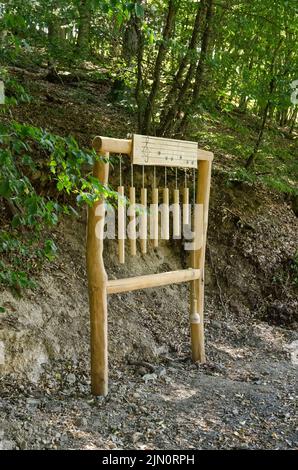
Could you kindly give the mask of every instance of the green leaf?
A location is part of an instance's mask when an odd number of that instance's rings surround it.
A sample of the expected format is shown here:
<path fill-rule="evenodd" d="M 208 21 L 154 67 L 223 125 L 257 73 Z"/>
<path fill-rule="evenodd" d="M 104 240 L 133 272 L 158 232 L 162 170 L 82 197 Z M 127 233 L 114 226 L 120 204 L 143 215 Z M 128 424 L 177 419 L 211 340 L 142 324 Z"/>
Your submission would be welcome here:
<path fill-rule="evenodd" d="M 142 5 L 138 3 L 135 3 L 135 12 L 137 17 L 143 17 L 144 15 L 144 9 Z"/>

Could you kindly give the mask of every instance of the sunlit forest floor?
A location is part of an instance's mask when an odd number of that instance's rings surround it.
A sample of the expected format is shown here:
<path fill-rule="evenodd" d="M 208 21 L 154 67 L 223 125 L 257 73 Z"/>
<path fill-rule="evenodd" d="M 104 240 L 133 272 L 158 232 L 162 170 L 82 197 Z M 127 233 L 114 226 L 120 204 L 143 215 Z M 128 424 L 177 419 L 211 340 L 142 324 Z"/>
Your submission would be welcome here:
<path fill-rule="evenodd" d="M 212 186 L 206 272 L 206 339 L 207 363 L 201 366 L 190 362 L 188 320 L 188 292 L 185 286 L 172 286 L 162 289 L 112 296 L 109 302 L 110 393 L 106 399 L 93 398 L 90 393 L 88 304 L 85 265 L 85 211 L 61 221 L 53 233 L 60 252 L 58 258 L 45 266 L 39 274 L 39 289 L 24 293 L 20 300 L 9 291 L 1 289 L 0 299 L 6 310 L 2 317 L 0 337 L 6 343 L 6 358 L 1 379 L 1 447 L 25 449 L 61 448 L 92 449 L 98 448 L 177 449 L 205 448 L 220 449 L 284 449 L 295 448 L 295 392 L 297 357 L 297 262 L 298 228 L 294 196 L 297 138 L 289 138 L 283 129 L 272 129 L 267 133 L 261 156 L 257 159 L 256 178 L 243 170 L 243 162 L 256 135 L 255 120 L 232 113 L 204 113 L 193 124 L 192 138 L 199 140 L 201 148 L 214 150 L 215 156 Z M 125 136 L 134 129 L 134 114 L 120 102 L 113 102 L 110 82 L 106 79 L 96 80 L 84 77 L 74 81 L 52 83 L 44 78 L 44 71 L 15 70 L 33 99 L 14 108 L 6 117 L 46 128 L 60 135 L 73 134 L 82 145 L 89 146 L 94 135 Z M 108 242 L 104 261 L 110 278 L 176 269 L 186 266 L 185 255 L 178 242 L 163 244 L 143 257 L 139 254 L 122 268 L 118 265 L 115 242 Z M 110 174 L 112 183 L 117 184 L 118 172 Z"/>

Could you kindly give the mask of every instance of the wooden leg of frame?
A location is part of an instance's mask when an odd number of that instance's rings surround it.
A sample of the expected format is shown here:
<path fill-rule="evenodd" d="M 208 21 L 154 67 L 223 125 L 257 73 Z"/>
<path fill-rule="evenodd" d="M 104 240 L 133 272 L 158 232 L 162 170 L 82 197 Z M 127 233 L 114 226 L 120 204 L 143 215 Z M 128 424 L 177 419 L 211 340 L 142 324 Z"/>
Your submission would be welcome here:
<path fill-rule="evenodd" d="M 107 320 L 107 276 L 103 261 L 103 239 L 105 208 L 103 198 L 88 208 L 87 243 L 87 267 L 90 315 L 91 341 L 91 390 L 93 395 L 100 395 L 105 396 L 108 392 L 108 343 Z M 98 178 L 101 183 L 107 184 L 109 167 L 107 162 L 95 162 L 93 175 Z M 104 154 L 107 158 L 109 154 Z"/>
<path fill-rule="evenodd" d="M 206 361 L 205 352 L 204 325 L 204 272 L 207 230 L 208 222 L 208 214 L 211 176 L 211 161 L 207 160 L 201 160 L 199 163 L 199 176 L 197 182 L 197 191 L 196 204 L 203 204 L 203 213 L 202 242 L 199 247 L 192 252 L 192 257 L 191 264 L 193 268 L 199 268 L 201 274 L 200 279 L 191 282 L 191 313 L 190 317 L 191 327 L 192 355 L 193 361 L 202 363 Z"/>

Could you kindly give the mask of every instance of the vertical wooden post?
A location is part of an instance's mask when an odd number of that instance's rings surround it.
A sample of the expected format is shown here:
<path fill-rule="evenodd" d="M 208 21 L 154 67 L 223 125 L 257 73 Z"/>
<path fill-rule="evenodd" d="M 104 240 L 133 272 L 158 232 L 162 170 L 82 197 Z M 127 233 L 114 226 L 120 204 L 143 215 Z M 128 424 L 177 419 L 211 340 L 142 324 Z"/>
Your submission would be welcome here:
<path fill-rule="evenodd" d="M 88 282 L 91 338 L 91 390 L 93 395 L 107 395 L 108 391 L 108 344 L 107 321 L 107 276 L 104 265 L 103 258 L 103 241 L 104 223 L 105 213 L 104 200 L 102 197 L 92 206 L 88 208 L 87 241 L 86 253 Z M 103 161 L 99 161 L 94 164 L 93 174 L 101 183 L 106 185 L 108 181 L 109 164 Z M 108 152 L 103 155 L 108 158 Z"/>
<path fill-rule="evenodd" d="M 124 186 L 119 186 L 118 189 L 118 250 L 119 262 L 124 265 L 125 259 L 125 232 L 126 212 L 126 208 L 124 200 Z"/>
<path fill-rule="evenodd" d="M 203 238 L 201 246 L 193 251 L 191 262 L 193 268 L 199 268 L 201 274 L 200 279 L 191 282 L 191 312 L 190 316 L 191 328 L 192 354 L 192 358 L 194 362 L 198 361 L 202 363 L 206 361 L 205 354 L 204 325 L 204 270 L 206 246 L 206 242 L 208 219 L 209 198 L 210 192 L 211 170 L 212 161 L 208 160 L 200 160 L 198 166 L 199 174 L 197 180 L 196 203 L 199 204 L 203 204 Z"/>

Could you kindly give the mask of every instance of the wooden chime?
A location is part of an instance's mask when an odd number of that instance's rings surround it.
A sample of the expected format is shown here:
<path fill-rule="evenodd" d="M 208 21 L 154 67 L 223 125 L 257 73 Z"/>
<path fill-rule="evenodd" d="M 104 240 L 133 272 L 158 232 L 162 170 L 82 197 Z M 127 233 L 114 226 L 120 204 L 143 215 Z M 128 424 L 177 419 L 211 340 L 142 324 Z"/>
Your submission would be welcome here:
<path fill-rule="evenodd" d="M 198 143 L 138 135 L 134 135 L 132 139 L 125 140 L 102 137 L 96 137 L 93 142 L 93 146 L 98 153 L 105 156 L 104 160 L 95 163 L 93 173 L 102 184 L 107 184 L 109 167 L 108 158 L 110 153 L 119 154 L 120 174 L 118 192 L 118 250 L 120 263 L 125 263 L 125 248 L 126 234 L 129 239 L 130 255 L 135 256 L 137 252 L 137 225 L 141 253 L 146 254 L 148 250 L 148 239 L 152 240 L 153 247 L 157 249 L 159 242 L 159 211 L 161 224 L 160 239 L 170 240 L 170 208 L 172 211 L 172 238 L 181 238 L 185 226 L 192 227 L 193 237 L 191 248 L 191 268 L 175 271 L 114 280 L 108 280 L 103 263 L 103 255 L 104 198 L 102 198 L 88 209 L 87 249 L 87 261 L 91 330 L 91 383 L 92 393 L 96 395 L 106 395 L 108 391 L 107 326 L 107 295 L 176 283 L 191 282 L 190 322 L 192 355 L 194 361 L 205 361 L 203 316 L 204 312 L 204 270 L 211 169 L 213 153 L 196 148 Z M 122 180 L 122 156 L 129 156 L 131 160 L 131 181 L 129 189 L 125 190 Z M 153 167 L 153 184 L 151 190 L 151 204 L 148 203 L 148 193 L 145 184 L 145 169 L 148 165 Z M 138 202 L 134 182 L 134 165 L 140 165 L 142 169 L 142 185 Z M 165 166 L 164 188 L 158 188 L 156 182 L 156 166 Z M 167 167 L 173 168 L 175 173 L 175 182 L 174 189 L 169 191 Z M 185 174 L 183 190 L 178 188 L 178 168 L 184 169 Z M 193 194 L 191 199 L 188 185 L 188 171 L 193 171 Z M 129 199 L 128 217 L 129 223 L 126 231 L 126 194 Z M 196 169 L 199 171 L 196 184 Z M 190 208 L 192 198 L 192 214 Z M 159 208 L 160 197 L 162 202 Z"/>
<path fill-rule="evenodd" d="M 157 249 L 159 242 L 159 226 L 161 227 L 160 234 L 160 240 L 170 240 L 170 204 L 172 201 L 172 232 L 173 238 L 177 239 L 181 238 L 184 227 L 193 225 L 194 233 L 196 225 L 195 217 L 191 218 L 191 206 L 189 196 L 189 189 L 187 186 L 187 174 L 185 168 L 185 183 L 182 192 L 182 206 L 180 199 L 180 191 L 178 187 L 178 177 L 177 166 L 175 169 L 175 186 L 172 192 L 172 198 L 169 197 L 171 193 L 167 185 L 168 181 L 167 167 L 165 165 L 165 176 L 164 187 L 161 192 L 156 185 L 156 166 L 153 167 L 153 173 L 152 200 L 149 211 L 147 204 L 147 189 L 145 186 L 144 164 L 142 167 L 142 185 L 140 195 L 140 201 L 137 205 L 136 196 L 136 189 L 134 185 L 134 167 L 131 163 L 131 183 L 128 192 L 129 200 L 125 199 L 125 188 L 122 184 L 122 154 L 119 157 L 119 174 L 120 172 L 118 191 L 118 251 L 119 261 L 121 264 L 125 263 L 126 215 L 126 204 L 129 204 L 128 208 L 129 224 L 127 231 L 129 242 L 131 256 L 137 255 L 137 226 L 136 207 L 140 213 L 139 222 L 139 236 L 142 254 L 147 254 L 148 239 L 152 241 L 153 247 Z M 162 192 L 162 203 L 159 208 L 159 196 Z M 195 187 L 195 172 L 193 175 L 193 187 Z M 192 205 L 195 206 L 195 197 L 194 195 Z M 149 226 L 150 237 L 148 238 L 148 224 Z M 161 224 L 159 224 L 159 211 L 161 215 L 160 220 Z"/>

